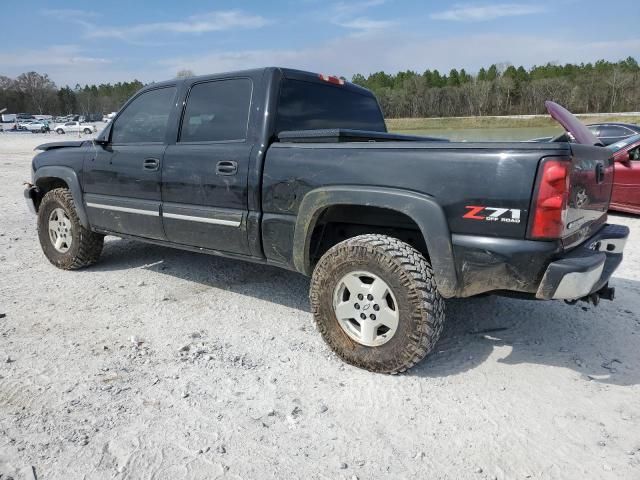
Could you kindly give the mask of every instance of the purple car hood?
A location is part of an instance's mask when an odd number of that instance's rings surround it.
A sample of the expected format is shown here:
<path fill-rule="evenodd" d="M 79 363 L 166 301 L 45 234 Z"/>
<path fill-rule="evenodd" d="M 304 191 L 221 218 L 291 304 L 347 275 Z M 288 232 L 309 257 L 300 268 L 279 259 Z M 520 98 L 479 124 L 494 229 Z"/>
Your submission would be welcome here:
<path fill-rule="evenodd" d="M 546 101 L 545 106 L 549 114 L 569 133 L 570 133 L 578 144 L 603 146 L 600 140 L 581 122 L 570 112 L 563 107 L 556 103 L 551 101 Z"/>

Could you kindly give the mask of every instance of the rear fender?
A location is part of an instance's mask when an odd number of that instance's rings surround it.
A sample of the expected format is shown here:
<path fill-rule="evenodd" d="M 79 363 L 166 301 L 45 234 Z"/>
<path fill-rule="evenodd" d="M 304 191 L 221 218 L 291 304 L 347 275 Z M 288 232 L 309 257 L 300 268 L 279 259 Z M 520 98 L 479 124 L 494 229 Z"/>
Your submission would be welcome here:
<path fill-rule="evenodd" d="M 445 297 L 454 297 L 457 291 L 457 279 L 450 233 L 444 212 L 431 196 L 397 189 L 360 186 L 332 186 L 315 189 L 306 194 L 300 205 L 296 222 L 293 245 L 293 261 L 297 270 L 307 275 L 311 275 L 312 269 L 310 258 L 311 235 L 322 212 L 329 206 L 342 205 L 356 205 L 377 207 L 395 210 L 409 216 L 419 227 L 426 243 L 439 292 Z"/>

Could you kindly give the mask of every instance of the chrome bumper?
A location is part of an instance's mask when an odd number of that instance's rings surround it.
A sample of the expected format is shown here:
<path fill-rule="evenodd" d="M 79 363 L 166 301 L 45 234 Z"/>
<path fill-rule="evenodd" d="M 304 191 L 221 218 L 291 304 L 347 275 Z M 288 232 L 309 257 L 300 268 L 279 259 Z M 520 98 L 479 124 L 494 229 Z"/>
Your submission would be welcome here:
<path fill-rule="evenodd" d="M 622 260 L 622 255 L 629 233 L 628 227 L 619 225 L 605 225 L 599 232 L 580 246 L 570 252 L 566 256 L 551 263 L 546 270 L 536 294 L 536 298 L 543 299 L 553 299 L 576 300 L 587 296 L 599 290 L 606 285 L 612 275 Z"/>

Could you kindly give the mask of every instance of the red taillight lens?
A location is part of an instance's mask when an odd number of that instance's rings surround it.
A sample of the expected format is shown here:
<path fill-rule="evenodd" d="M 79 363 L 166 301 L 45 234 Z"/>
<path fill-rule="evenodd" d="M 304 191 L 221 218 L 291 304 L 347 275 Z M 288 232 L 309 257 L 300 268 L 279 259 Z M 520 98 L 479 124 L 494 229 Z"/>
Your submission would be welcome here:
<path fill-rule="evenodd" d="M 533 207 L 533 219 L 530 230 L 530 237 L 538 239 L 556 239 L 561 237 L 565 229 L 566 215 L 569 193 L 569 162 L 558 160 L 545 160 L 538 175 L 539 182 L 536 196 Z"/>
<path fill-rule="evenodd" d="M 345 82 L 343 78 L 336 76 L 331 75 L 319 74 L 319 78 L 324 81 L 330 83 L 337 85 L 344 85 Z"/>

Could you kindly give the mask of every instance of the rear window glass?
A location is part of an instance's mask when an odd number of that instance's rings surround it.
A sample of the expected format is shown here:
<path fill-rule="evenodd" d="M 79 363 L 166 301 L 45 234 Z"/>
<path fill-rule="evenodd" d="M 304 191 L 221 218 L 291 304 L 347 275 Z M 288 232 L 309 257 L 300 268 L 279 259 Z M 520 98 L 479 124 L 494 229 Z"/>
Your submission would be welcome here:
<path fill-rule="evenodd" d="M 287 79 L 282 82 L 279 100 L 276 127 L 276 131 L 340 128 L 386 132 L 384 120 L 376 100 L 373 96 L 363 94 L 348 90 L 343 87 L 296 80 Z"/>
<path fill-rule="evenodd" d="M 629 135 L 629 131 L 621 127 L 615 126 L 603 126 L 600 128 L 600 132 L 599 136 L 602 138 L 607 138 L 618 137 L 622 136 Z"/>

